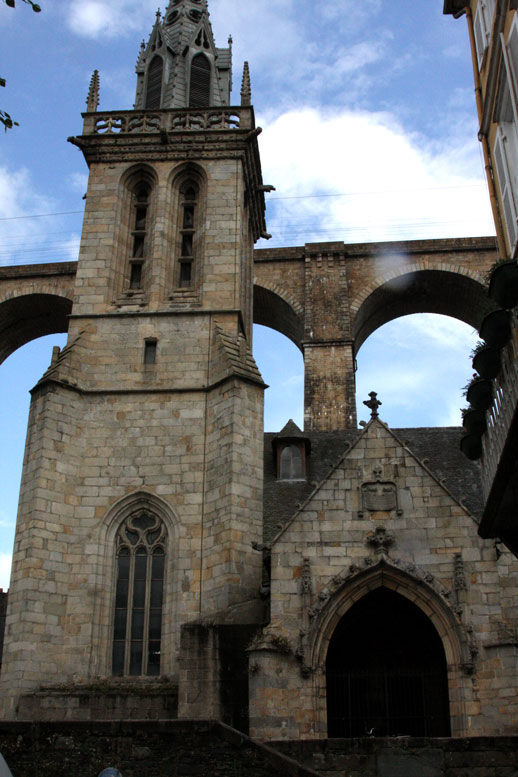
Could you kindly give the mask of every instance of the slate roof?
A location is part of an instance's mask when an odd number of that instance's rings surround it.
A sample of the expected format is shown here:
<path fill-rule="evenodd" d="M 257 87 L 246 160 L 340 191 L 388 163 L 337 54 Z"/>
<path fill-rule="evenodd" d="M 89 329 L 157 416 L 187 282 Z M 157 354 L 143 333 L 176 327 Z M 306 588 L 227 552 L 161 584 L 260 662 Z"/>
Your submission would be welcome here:
<path fill-rule="evenodd" d="M 263 542 L 268 543 L 286 523 L 295 511 L 309 496 L 317 484 L 324 479 L 343 453 L 359 438 L 361 430 L 347 432 L 310 432 L 304 435 L 311 441 L 311 453 L 307 461 L 307 477 L 305 481 L 277 481 L 272 441 L 279 436 L 275 433 L 266 433 L 264 437 L 264 485 L 263 508 L 264 519 Z M 457 499 L 462 502 L 478 521 L 482 513 L 483 505 L 479 465 L 465 458 L 458 447 L 462 431 L 460 427 L 438 427 L 434 428 L 408 428 L 391 430 L 432 472 Z"/>

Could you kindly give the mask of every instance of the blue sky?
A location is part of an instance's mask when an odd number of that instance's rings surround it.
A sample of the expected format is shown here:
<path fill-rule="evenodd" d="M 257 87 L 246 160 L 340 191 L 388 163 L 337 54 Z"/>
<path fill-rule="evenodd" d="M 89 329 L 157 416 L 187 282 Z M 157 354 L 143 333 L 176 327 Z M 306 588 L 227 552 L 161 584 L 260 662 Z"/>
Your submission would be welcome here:
<path fill-rule="evenodd" d="M 234 102 L 238 103 L 243 60 L 249 60 L 257 121 L 264 129 L 260 142 L 265 182 L 277 186 L 268 203 L 269 245 L 298 245 L 317 240 L 370 241 L 494 234 L 476 132 L 474 93 L 465 20 L 442 16 L 442 0 L 340 0 L 330 4 L 298 0 L 208 0 L 217 45 L 224 46 L 230 33 L 234 40 Z M 0 90 L 0 103 L 21 125 L 0 137 L 0 265 L 77 259 L 87 172 L 81 153 L 66 140 L 79 132 L 91 73 L 97 67 L 101 76 L 101 110 L 131 108 L 135 95 L 134 67 L 141 39 L 149 35 L 155 18 L 156 0 L 41 0 L 43 11 L 37 15 L 19 0 L 14 11 L 0 2 L 0 75 L 7 79 L 7 87 Z M 375 389 L 383 402 L 381 415 L 392 427 L 458 424 L 461 388 L 472 373 L 468 354 L 476 338 L 469 328 L 451 319 L 414 315 L 389 323 L 369 338 L 358 355 L 359 418 L 366 418 L 361 401 Z M 22 348 L 0 367 L 2 417 L 0 463 L 0 586 L 7 586 L 29 392 L 50 361 L 51 345 L 65 342 L 55 335 Z M 266 428 L 279 430 L 290 416 L 302 425 L 302 359 L 296 348 L 269 330 L 258 328 L 255 338 L 256 357 L 267 383 Z"/>

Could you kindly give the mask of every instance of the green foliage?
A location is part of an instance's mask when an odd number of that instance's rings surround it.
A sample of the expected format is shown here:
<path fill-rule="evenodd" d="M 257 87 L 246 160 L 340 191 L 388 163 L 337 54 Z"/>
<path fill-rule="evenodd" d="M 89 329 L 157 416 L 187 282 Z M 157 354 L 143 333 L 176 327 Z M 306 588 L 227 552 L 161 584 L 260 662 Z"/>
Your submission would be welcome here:
<path fill-rule="evenodd" d="M 0 110 L 0 124 L 4 125 L 4 130 L 6 131 L 14 126 L 19 126 L 18 122 L 14 121 L 10 115 L 6 112 Z"/>
<path fill-rule="evenodd" d="M 0 110 L 0 124 L 3 125 L 5 131 L 19 125 L 7 112 Z M 23 0 L 21 1 L 31 6 L 32 10 L 37 13 L 42 11 L 40 5 L 30 0 Z M 15 8 L 15 0 L 2 0 L 9 8 Z M 0 76 L 0 87 L 6 87 L 6 80 Z"/>
<path fill-rule="evenodd" d="M 31 0 L 22 0 L 22 1 L 31 6 L 34 12 L 39 12 L 41 11 L 41 7 L 36 3 L 35 3 Z M 15 0 L 4 0 L 4 1 L 8 7 L 14 8 L 15 6 Z"/>
<path fill-rule="evenodd" d="M 499 267 L 506 264 L 511 264 L 515 263 L 515 260 L 507 258 L 500 258 L 493 262 L 486 274 L 485 279 L 486 285 L 489 285 L 493 272 Z"/>

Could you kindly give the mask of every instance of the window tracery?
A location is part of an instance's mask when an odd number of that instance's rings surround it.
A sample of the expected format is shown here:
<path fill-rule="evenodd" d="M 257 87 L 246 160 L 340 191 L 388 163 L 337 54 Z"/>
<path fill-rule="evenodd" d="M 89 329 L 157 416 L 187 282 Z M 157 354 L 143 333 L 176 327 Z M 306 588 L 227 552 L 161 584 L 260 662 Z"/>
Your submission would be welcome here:
<path fill-rule="evenodd" d="M 114 613 L 112 666 L 112 673 L 117 676 L 130 675 L 160 675 L 163 596 L 167 542 L 167 531 L 161 520 L 151 512 L 145 509 L 132 514 L 123 522 L 116 535 L 117 576 Z"/>

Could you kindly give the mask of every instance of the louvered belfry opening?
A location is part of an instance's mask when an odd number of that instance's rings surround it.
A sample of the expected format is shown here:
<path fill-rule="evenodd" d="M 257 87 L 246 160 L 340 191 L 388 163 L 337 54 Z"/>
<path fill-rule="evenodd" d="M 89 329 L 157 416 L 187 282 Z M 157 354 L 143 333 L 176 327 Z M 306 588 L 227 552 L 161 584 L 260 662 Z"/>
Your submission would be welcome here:
<path fill-rule="evenodd" d="M 189 107 L 209 107 L 210 103 L 211 71 L 210 61 L 201 53 L 194 56 L 191 65 L 190 92 Z"/>
<path fill-rule="evenodd" d="M 163 61 L 161 56 L 157 55 L 151 60 L 150 67 L 149 65 L 145 109 L 160 109 L 161 105 L 162 80 L 163 72 Z"/>
<path fill-rule="evenodd" d="M 352 606 L 339 623 L 329 644 L 326 667 L 328 722 L 328 736 L 333 738 L 409 736 L 422 737 L 450 737 L 449 705 L 446 657 L 441 640 L 433 624 L 419 608 L 404 597 L 384 587 L 380 587 L 367 595 Z"/>

